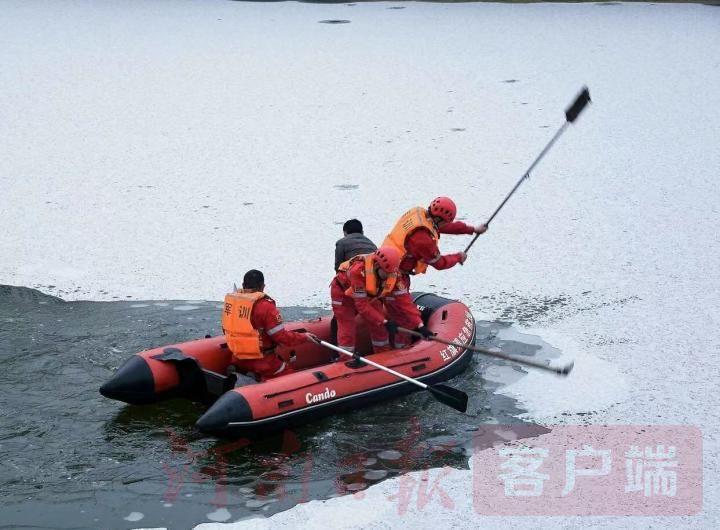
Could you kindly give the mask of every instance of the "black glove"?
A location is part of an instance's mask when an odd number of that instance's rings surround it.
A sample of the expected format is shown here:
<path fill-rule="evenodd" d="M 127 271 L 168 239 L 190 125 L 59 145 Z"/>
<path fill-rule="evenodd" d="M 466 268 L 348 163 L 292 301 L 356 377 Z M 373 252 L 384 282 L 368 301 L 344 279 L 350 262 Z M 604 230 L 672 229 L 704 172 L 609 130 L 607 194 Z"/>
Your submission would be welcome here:
<path fill-rule="evenodd" d="M 424 339 L 427 339 L 435 335 L 434 334 L 434 333 L 427 328 L 427 327 L 423 325 L 419 327 L 414 330 L 419 333 L 423 336 Z"/>
<path fill-rule="evenodd" d="M 396 334 L 398 331 L 398 325 L 395 321 L 387 320 L 384 324 L 384 325 L 390 334 Z"/>

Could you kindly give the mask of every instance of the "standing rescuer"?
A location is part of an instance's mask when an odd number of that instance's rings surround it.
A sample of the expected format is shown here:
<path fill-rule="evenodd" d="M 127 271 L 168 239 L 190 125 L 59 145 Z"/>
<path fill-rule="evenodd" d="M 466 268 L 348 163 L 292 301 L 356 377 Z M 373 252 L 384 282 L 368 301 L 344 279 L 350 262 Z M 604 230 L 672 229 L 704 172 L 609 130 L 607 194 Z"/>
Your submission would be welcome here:
<path fill-rule="evenodd" d="M 390 350 L 388 331 L 397 332 L 397 325 L 385 317 L 383 305 L 391 302 L 397 313 L 403 315 L 408 326 L 416 329 L 428 337 L 431 333 L 422 324 L 420 313 L 410 296 L 406 285 L 398 279 L 398 268 L 401 257 L 399 251 L 392 247 L 382 247 L 371 254 L 359 255 L 341 264 L 338 272 L 331 284 L 332 309 L 338 325 L 338 346 L 349 351 L 355 351 L 356 343 L 356 315 L 360 314 L 368 325 L 374 353 Z"/>
<path fill-rule="evenodd" d="M 262 381 L 293 372 L 292 368 L 286 359 L 281 358 L 275 351 L 278 344 L 290 347 L 310 342 L 317 342 L 317 338 L 312 334 L 286 330 L 280 313 L 276 307 L 275 301 L 264 293 L 265 286 L 263 272 L 256 270 L 250 270 L 244 276 L 242 289 L 226 294 L 222 316 L 222 326 L 229 348 L 233 355 L 233 363 L 239 371 L 246 373 L 252 372 Z"/>
<path fill-rule="evenodd" d="M 454 221 L 457 211 L 454 201 L 447 197 L 436 197 L 427 208 L 419 207 L 412 208 L 402 215 L 383 242 L 383 247 L 388 246 L 397 249 L 401 256 L 398 279 L 409 289 L 411 275 L 425 273 L 429 265 L 438 270 L 448 269 L 458 264 L 463 264 L 467 257 L 464 252 L 442 255 L 437 245 L 441 234 L 465 235 L 481 234 L 487 231 L 487 225 L 472 226 L 460 221 Z M 388 308 L 388 317 L 403 327 L 409 327 L 403 318 L 403 312 L 393 312 L 391 304 Z M 396 346 L 410 343 L 410 338 L 403 334 L 396 336 Z"/>
<path fill-rule="evenodd" d="M 335 247 L 335 265 L 334 270 L 338 271 L 340 265 L 346 261 L 360 254 L 369 254 L 373 252 L 377 249 L 376 245 L 368 238 L 363 233 L 363 227 L 361 222 L 356 219 L 349 219 L 343 226 L 343 231 L 344 237 L 337 241 Z"/>

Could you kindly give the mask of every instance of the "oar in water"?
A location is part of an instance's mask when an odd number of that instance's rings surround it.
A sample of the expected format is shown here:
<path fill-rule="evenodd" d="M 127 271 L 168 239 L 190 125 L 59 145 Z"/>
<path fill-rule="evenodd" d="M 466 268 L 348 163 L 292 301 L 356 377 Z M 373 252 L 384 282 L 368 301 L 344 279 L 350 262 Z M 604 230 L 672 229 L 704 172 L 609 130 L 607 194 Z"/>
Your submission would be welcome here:
<path fill-rule="evenodd" d="M 518 181 L 510 192 L 486 222 L 488 226 L 525 179 L 529 178 L 531 172 L 565 130 L 569 124 L 574 122 L 587 105 L 591 100 L 588 88 L 584 87 L 570 106 L 565 110 L 566 120 L 546 146 L 524 174 Z M 476 241 L 480 234 L 476 234 L 464 251 L 466 254 Z"/>
<path fill-rule="evenodd" d="M 319 340 L 320 344 L 339 353 L 355 358 L 413 384 L 414 384 L 427 391 L 436 399 L 440 402 L 464 413 L 467 409 L 468 396 L 463 392 L 454 388 L 441 384 L 429 385 L 384 366 L 364 357 L 362 357 L 325 341 Z"/>
<path fill-rule="evenodd" d="M 439 338 L 434 336 L 425 337 L 419 332 L 400 327 L 397 327 L 399 331 L 421 338 L 449 345 L 502 359 L 520 364 L 537 368 L 555 373 L 559 375 L 566 376 L 571 372 L 574 366 L 574 361 L 562 367 L 555 367 L 547 365 L 537 361 L 523 359 L 508 355 L 498 351 L 473 346 L 469 346 Z"/>

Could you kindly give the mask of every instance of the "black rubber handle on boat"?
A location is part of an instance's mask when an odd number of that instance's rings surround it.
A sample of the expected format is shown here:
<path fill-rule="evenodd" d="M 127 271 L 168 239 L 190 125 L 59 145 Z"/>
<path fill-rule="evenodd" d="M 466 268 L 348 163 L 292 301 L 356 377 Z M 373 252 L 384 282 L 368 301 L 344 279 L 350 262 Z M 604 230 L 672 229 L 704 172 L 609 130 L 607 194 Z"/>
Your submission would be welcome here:
<path fill-rule="evenodd" d="M 574 361 L 562 367 L 556 367 L 548 365 L 538 361 L 534 361 L 527 359 L 522 359 L 508 355 L 502 352 L 473 346 L 465 345 L 443 339 L 433 336 L 426 339 L 479 353 L 491 356 L 512 362 L 552 372 L 566 377 L 572 370 L 574 366 Z M 420 338 L 424 338 L 419 332 L 400 327 L 397 329 L 401 332 L 407 333 Z"/>
<path fill-rule="evenodd" d="M 488 226 L 519 187 L 523 181 L 529 177 L 531 172 L 562 134 L 570 123 L 573 123 L 591 100 L 589 90 L 585 85 L 572 104 L 565 110 L 566 121 L 560 128 L 523 175 L 490 217 L 484 224 Z M 466 254 L 474 244 L 478 238 L 480 234 L 476 234 L 464 251 Z"/>

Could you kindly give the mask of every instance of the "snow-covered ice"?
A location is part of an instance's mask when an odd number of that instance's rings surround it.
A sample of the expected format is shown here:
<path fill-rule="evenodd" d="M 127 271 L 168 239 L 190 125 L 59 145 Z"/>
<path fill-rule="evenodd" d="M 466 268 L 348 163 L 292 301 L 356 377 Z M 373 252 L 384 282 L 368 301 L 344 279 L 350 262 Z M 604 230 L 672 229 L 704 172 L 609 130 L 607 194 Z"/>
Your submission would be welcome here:
<path fill-rule="evenodd" d="M 219 508 L 213 512 L 207 514 L 207 518 L 212 521 L 223 522 L 229 520 L 232 516 L 230 512 L 225 508 Z"/>
<path fill-rule="evenodd" d="M 553 149 L 472 250 L 466 266 L 413 279 L 415 289 L 436 289 L 469 302 L 477 318 L 517 320 L 577 361 L 574 374 L 565 381 L 534 372 L 503 390 L 527 405 L 531 419 L 548 423 L 580 421 L 577 412 L 594 411 L 593 423 L 684 424 L 700 426 L 704 435 L 704 510 L 699 516 L 679 518 L 487 518 L 473 513 L 469 472 L 456 471 L 444 482 L 456 503 L 452 511 L 435 504 L 400 515 L 387 496 L 397 489 L 398 478 L 376 484 L 360 495 L 306 503 L 266 520 L 243 521 L 237 526 L 279 528 L 470 526 L 562 527 L 715 527 L 720 526 L 718 357 L 718 281 L 720 130 L 720 10 L 716 6 L 653 4 L 402 4 L 317 5 L 296 3 L 180 2 L 25 2 L 6 0 L 0 24 L 0 283 L 33 286 L 68 299 L 219 300 L 249 267 L 265 270 L 268 290 L 282 305 L 327 305 L 333 245 L 346 218 L 360 217 L 369 236 L 379 242 L 401 211 L 444 193 L 457 199 L 461 218 L 478 223 L 490 214 L 563 121 L 563 110 L 584 83 L 589 86 L 594 103 Z M 442 248 L 460 250 L 468 239 L 446 237 Z M 345 24 L 317 24 L 328 19 L 350 20 Z"/>
<path fill-rule="evenodd" d="M 131 522 L 137 522 L 143 519 L 145 515 L 139 512 L 131 512 L 130 514 L 123 518 L 125 520 Z"/>

